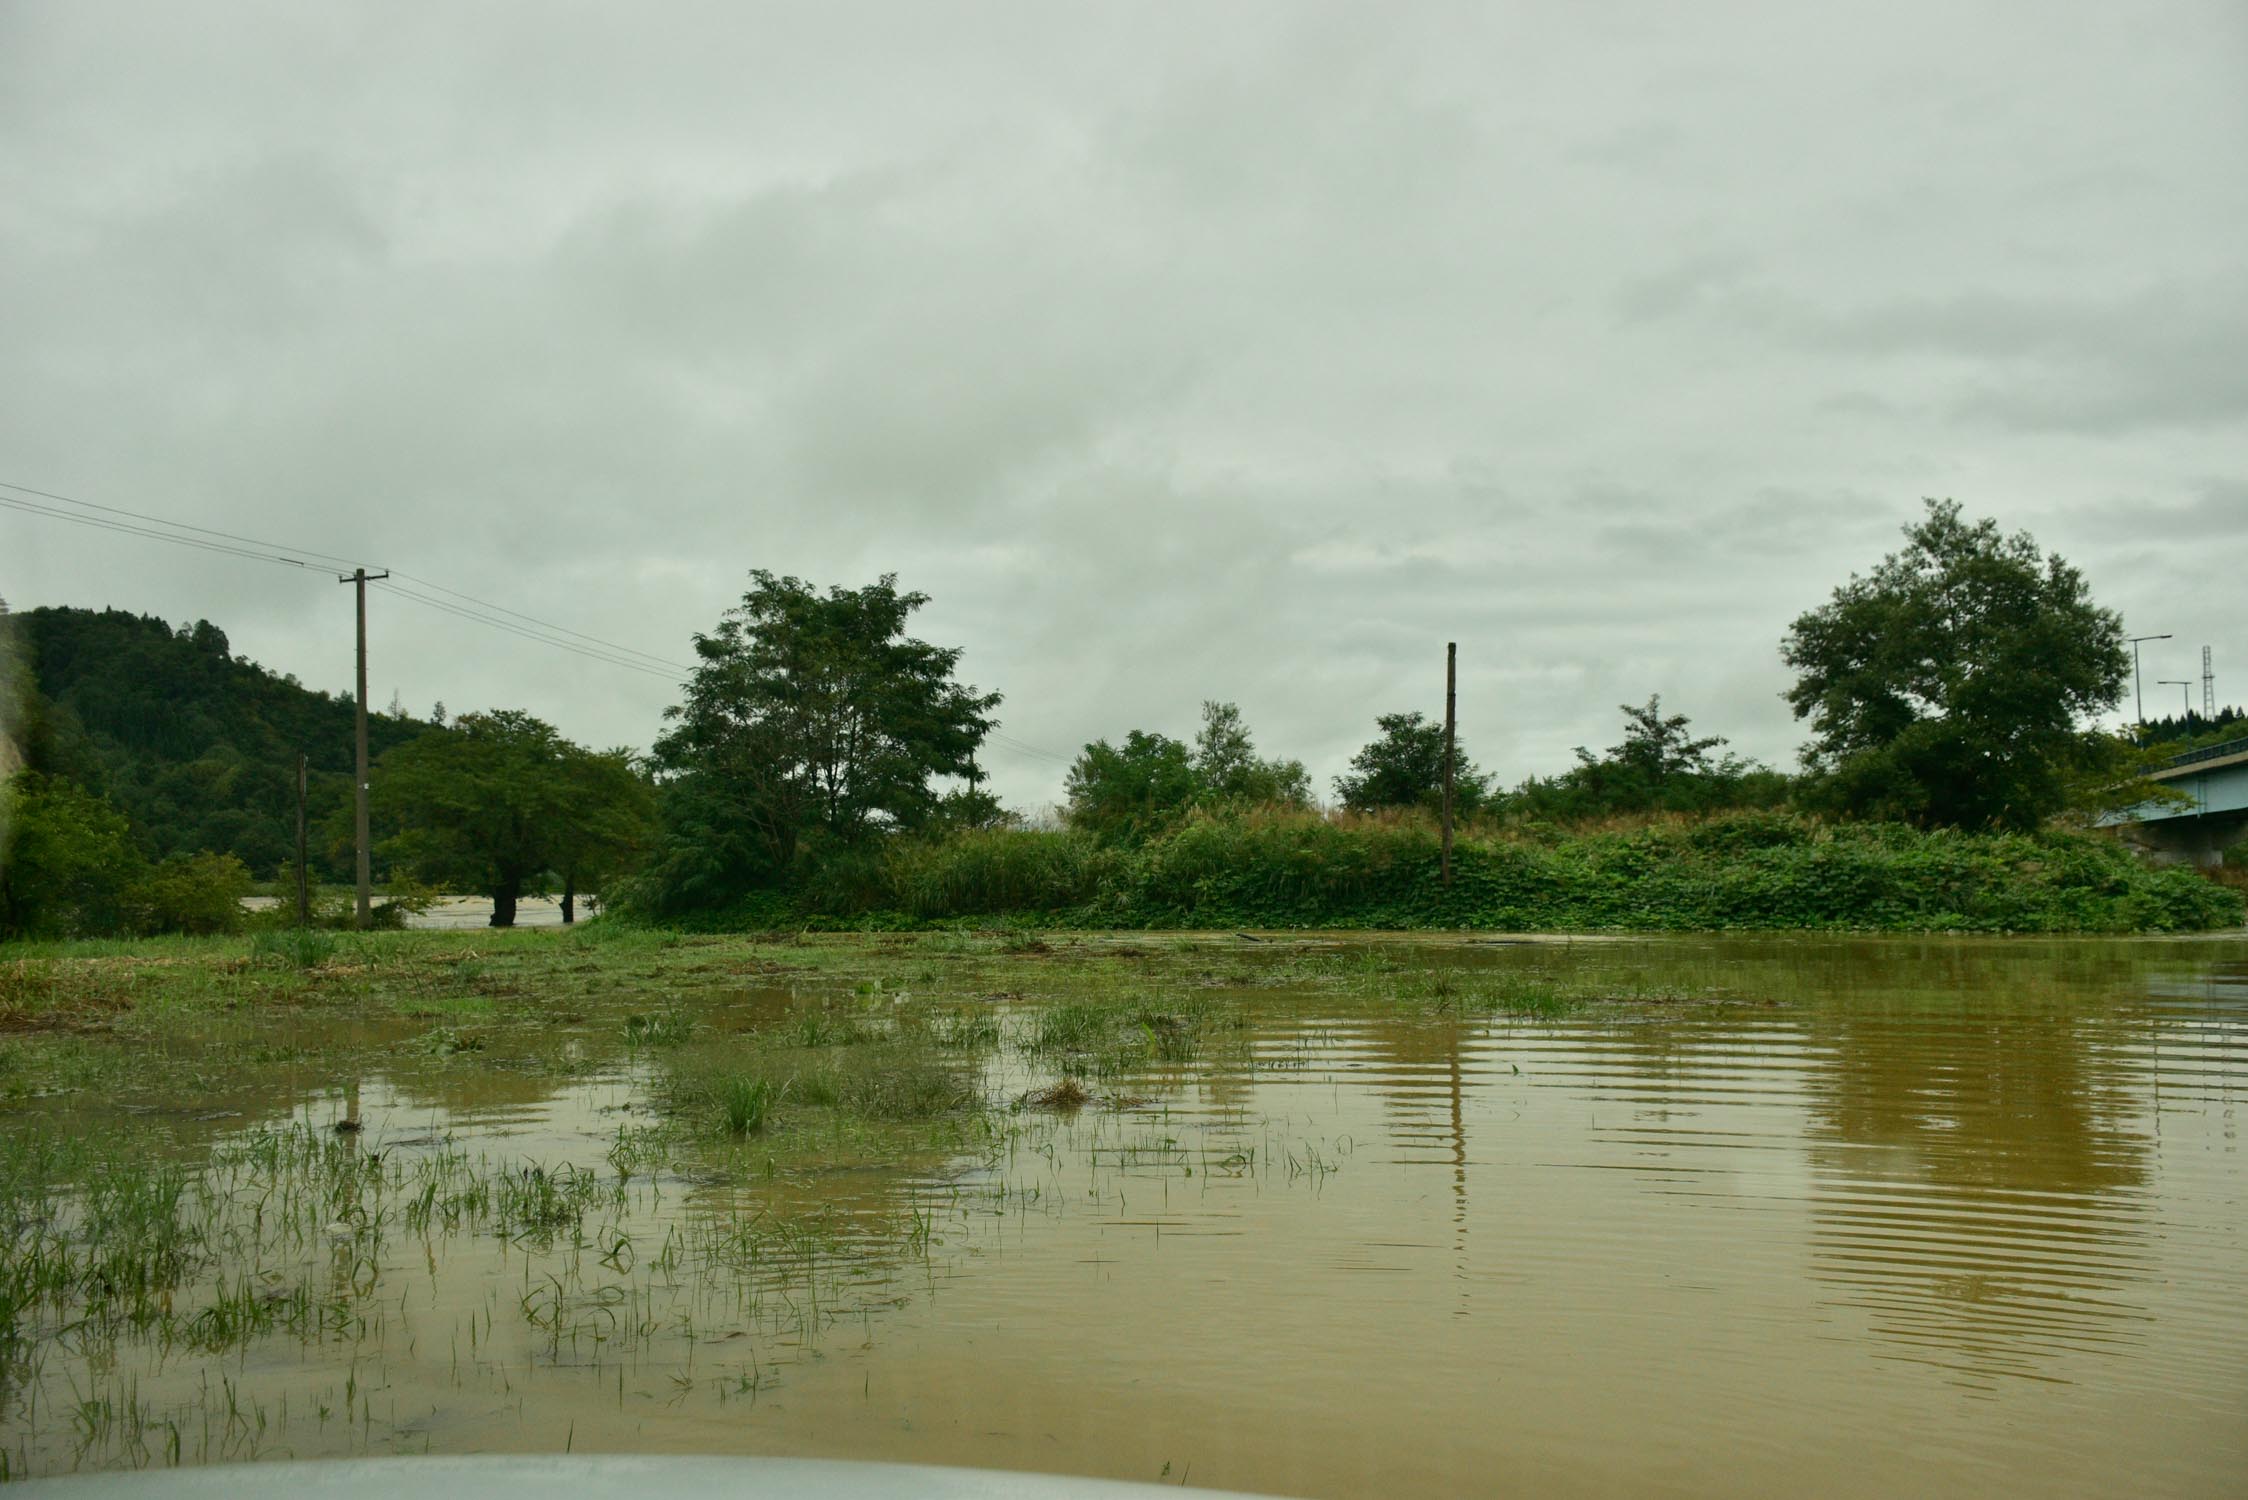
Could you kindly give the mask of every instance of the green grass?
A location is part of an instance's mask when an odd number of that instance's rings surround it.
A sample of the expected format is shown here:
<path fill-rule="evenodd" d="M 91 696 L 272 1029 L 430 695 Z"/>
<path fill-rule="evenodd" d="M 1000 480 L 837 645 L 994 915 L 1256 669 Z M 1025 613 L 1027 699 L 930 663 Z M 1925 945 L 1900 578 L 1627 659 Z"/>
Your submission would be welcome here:
<path fill-rule="evenodd" d="M 251 962 L 300 969 L 309 969 L 321 966 L 335 957 L 341 942 L 335 934 L 316 928 L 261 929 L 252 936 L 250 950 Z"/>

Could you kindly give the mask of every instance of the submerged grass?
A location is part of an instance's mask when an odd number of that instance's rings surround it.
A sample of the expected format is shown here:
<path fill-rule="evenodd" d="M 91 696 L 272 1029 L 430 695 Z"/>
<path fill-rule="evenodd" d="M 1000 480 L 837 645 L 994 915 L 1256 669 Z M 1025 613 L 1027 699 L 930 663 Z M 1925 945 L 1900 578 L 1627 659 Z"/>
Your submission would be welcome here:
<path fill-rule="evenodd" d="M 1059 1177 L 1054 1142 L 1074 1138 L 1097 1171 L 1198 1178 L 1255 1171 L 1317 1187 L 1339 1158 L 1318 1141 L 1202 1148 L 1164 1105 L 1184 1085 L 1289 1065 L 1271 1039 L 1321 1055 L 1304 1021 L 1405 1018 L 1404 1032 L 1432 1045 L 1586 1008 L 1705 1002 L 1738 977 L 1695 945 L 1658 964 L 1643 945 L 1388 944 L 1230 934 L 1166 937 L 963 930 L 917 935 L 686 937 L 596 925 L 576 933 L 401 933 L 339 939 L 317 963 L 268 961 L 251 938 L 0 954 L 0 1093 L 12 1115 L 0 1138 L 0 1450 L 13 1472 L 364 1448 L 385 1421 L 367 1402 L 377 1363 L 456 1341 L 460 1385 L 493 1409 L 536 1368 L 620 1386 L 620 1404 L 683 1368 L 734 1400 L 770 1387 L 773 1364 L 838 1320 L 896 1304 L 918 1279 L 901 1270 L 1002 1212 L 1058 1212 L 1083 1186 Z M 517 1111 L 590 1074 L 606 1121 L 581 1149 L 532 1160 L 500 1137 L 482 1156 L 442 1133 L 481 1105 Z M 449 1326 L 422 1293 L 437 1275 L 473 1279 L 487 1299 Z M 297 1384 L 293 1418 L 232 1386 L 246 1371 Z M 1989 966 L 1973 982 L 2004 982 L 2017 946 L 1959 944 Z M 155 1375 L 205 1370 L 209 1389 L 156 1395 Z M 393 1101 L 388 1118 L 355 1106 L 379 1082 Z M 349 1420 L 361 1446 L 325 1436 Z M 342 1115 L 361 1129 L 312 1128 Z"/>
<path fill-rule="evenodd" d="M 54 948 L 0 958 L 0 1098 L 33 1111 L 0 1138 L 0 1390 L 59 1350 L 137 1340 L 157 1349 L 229 1350 L 265 1337 L 354 1338 L 366 1331 L 385 1238 L 468 1236 L 614 1263 L 738 1265 L 820 1240 L 798 1212 L 743 1208 L 703 1240 L 635 1248 L 623 1222 L 632 1194 L 663 1192 L 683 1169 L 702 1182 L 787 1185 L 798 1173 L 969 1160 L 1006 1135 L 1011 1104 L 1064 1113 L 1093 1097 L 1083 1081 L 1178 1075 L 1240 1038 L 1259 994 L 1283 989 L 1431 1015 L 1551 1014 L 1601 993 L 1557 963 L 1465 964 L 1459 950 L 1398 953 L 1220 937 L 1150 940 L 966 930 L 910 937 L 691 938 L 595 923 L 579 932 L 294 934 Z M 530 1087 L 606 1069 L 647 1081 L 653 1118 L 624 1127 L 595 1162 L 470 1158 L 441 1140 L 406 1150 L 298 1124 L 230 1124 L 244 1100 L 262 1112 L 352 1096 L 365 1077 L 403 1079 L 446 1099 Z M 521 1316 L 556 1339 L 616 1315 L 566 1279 L 526 1295 Z M 111 1441 L 129 1425 L 118 1415 L 95 1422 Z"/>
<path fill-rule="evenodd" d="M 1243 1026 L 1241 1012 L 1205 994 L 1183 993 L 1159 997 L 1151 995 L 1064 1001 L 1041 1009 L 1034 1020 L 1027 1049 L 1070 1075 L 1110 1078 L 1156 1061 L 1177 1064 L 1195 1060 L 1213 1035 Z"/>
<path fill-rule="evenodd" d="M 765 1132 L 779 1124 L 823 1140 L 832 1139 L 840 1126 L 921 1122 L 967 1114 L 984 1103 L 968 1062 L 938 1053 L 933 1043 L 920 1039 L 817 1048 L 775 1044 L 755 1037 L 668 1058 L 661 1087 L 675 1114 L 710 1119 L 721 1133 L 737 1137 Z"/>

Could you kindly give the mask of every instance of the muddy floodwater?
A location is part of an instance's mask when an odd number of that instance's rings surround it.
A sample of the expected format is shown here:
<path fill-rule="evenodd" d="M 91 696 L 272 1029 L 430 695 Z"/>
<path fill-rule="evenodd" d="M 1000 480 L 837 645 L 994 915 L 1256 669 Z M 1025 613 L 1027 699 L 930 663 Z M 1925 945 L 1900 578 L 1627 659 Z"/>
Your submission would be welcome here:
<path fill-rule="evenodd" d="M 476 1036 L 477 1013 L 368 1016 L 315 1006 L 225 1020 L 227 1049 L 270 1048 L 183 1103 L 128 1087 L 42 1090 L 7 1106 L 10 1133 L 137 1128 L 189 1170 L 177 1213 L 204 1227 L 167 1309 L 93 1335 L 33 1314 L 0 1392 L 0 1440 L 12 1476 L 107 1466 L 396 1452 L 593 1451 L 809 1455 L 1022 1468 L 1302 1495 L 2242 1495 L 2248 1488 L 2248 939 L 2088 942 L 1696 938 L 1524 944 L 1213 939 L 1146 978 L 1145 1040 L 1097 1067 L 1053 1063 L 1072 983 L 1054 955 L 982 958 L 975 994 L 945 995 L 945 1040 L 984 1106 L 867 1153 L 861 1136 L 768 1157 L 752 1122 L 715 1151 L 664 1102 L 698 1049 L 802 1021 L 822 985 L 871 1027 L 898 1025 L 950 971 L 911 942 L 881 952 L 894 973 L 838 981 L 779 961 L 677 1002 L 678 1025 L 602 1009 L 599 975 L 555 1018 L 535 1066 Z M 1589 972 L 1609 978 L 1613 999 L 1525 1015 L 1452 1003 L 1495 979 Z M 1124 940 L 1085 939 L 1080 971 L 1134 993 Z M 1167 1041 L 1188 1001 L 1226 1019 L 1193 1048 Z M 787 1112 L 810 1087 L 793 1078 L 752 1105 Z M 339 1079 L 319 1059 L 344 1041 L 365 1064 Z M 56 1204 L 57 1233 L 101 1208 Z"/>

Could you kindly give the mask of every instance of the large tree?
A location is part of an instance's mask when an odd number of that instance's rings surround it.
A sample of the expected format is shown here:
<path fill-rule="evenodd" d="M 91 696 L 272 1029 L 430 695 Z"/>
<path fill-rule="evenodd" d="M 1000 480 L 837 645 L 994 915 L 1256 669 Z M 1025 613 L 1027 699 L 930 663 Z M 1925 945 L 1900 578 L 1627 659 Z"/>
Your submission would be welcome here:
<path fill-rule="evenodd" d="M 1399 807 L 1441 811 L 1445 762 L 1445 727 L 1418 712 L 1378 715 L 1379 736 L 1352 758 L 1350 772 L 1335 779 L 1334 790 L 1346 808 L 1363 813 Z M 1477 810 L 1487 797 L 1489 778 L 1474 766 L 1463 745 L 1455 744 L 1453 809 L 1462 815 Z"/>
<path fill-rule="evenodd" d="M 664 778 L 667 833 L 656 873 L 659 900 L 674 905 L 718 901 L 788 872 L 807 840 L 831 846 L 854 846 L 886 831 L 919 828 L 937 814 L 942 801 L 937 778 L 969 778 L 1000 698 L 954 680 L 960 652 L 905 635 L 907 622 L 928 596 L 899 590 L 893 574 L 865 587 L 818 590 L 801 580 L 757 570 L 741 603 L 695 643 L 700 664 L 687 685 L 685 702 L 667 711 L 673 726 L 655 746 L 655 764 Z"/>
<path fill-rule="evenodd" d="M 1070 769 L 1066 783 L 1070 822 L 1109 842 L 1137 843 L 1193 808 L 1228 805 L 1302 807 L 1309 803 L 1309 777 L 1300 761 L 1261 758 L 1238 706 L 1210 699 L 1202 704 L 1202 724 L 1192 745 L 1159 733 L 1132 730 L 1118 746 L 1101 739 L 1086 745 Z"/>
<path fill-rule="evenodd" d="M 627 759 L 585 751 L 527 712 L 463 713 L 449 729 L 433 729 L 383 755 L 372 782 L 373 811 L 391 833 L 383 849 L 399 867 L 430 884 L 488 894 L 494 902 L 491 926 L 512 926 L 522 896 L 544 894 L 558 877 L 571 895 L 594 886 L 639 845 L 647 791 Z"/>
<path fill-rule="evenodd" d="M 1927 825 L 2024 828 L 2064 807 L 2072 774 L 2092 745 L 2086 721 L 2119 702 L 2130 665 L 2119 615 L 2094 603 L 2081 573 L 2057 556 L 2045 556 L 2027 533 L 2004 536 L 1990 519 L 1969 523 L 1949 500 L 1928 502 L 1925 518 L 1906 530 L 1907 546 L 1837 589 L 1829 603 L 1796 619 L 1783 642 L 1782 657 L 1800 676 L 1786 695 L 1798 718 L 1809 718 L 1815 736 L 1804 756 L 1827 802 L 1852 814 L 1901 818 Z"/>
<path fill-rule="evenodd" d="M 1300 760 L 1259 758 L 1250 733 L 1238 707 L 1231 702 L 1205 701 L 1202 706 L 1203 722 L 1195 742 L 1193 766 L 1205 802 L 1292 807 L 1305 807 L 1310 801 L 1309 775 Z"/>
<path fill-rule="evenodd" d="M 1162 734 L 1131 730 L 1117 746 L 1104 739 L 1087 744 L 1069 769 L 1066 784 L 1069 822 L 1108 843 L 1136 843 L 1160 830 L 1193 802 L 1199 787 L 1191 748 L 1183 742 Z"/>

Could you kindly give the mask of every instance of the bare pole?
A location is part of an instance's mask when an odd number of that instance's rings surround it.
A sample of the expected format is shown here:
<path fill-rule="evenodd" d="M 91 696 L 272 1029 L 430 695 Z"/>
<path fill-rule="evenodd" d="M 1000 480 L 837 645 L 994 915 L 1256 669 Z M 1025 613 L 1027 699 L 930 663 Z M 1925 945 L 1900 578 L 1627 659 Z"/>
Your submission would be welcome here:
<path fill-rule="evenodd" d="M 1447 642 L 1447 653 L 1445 715 L 1445 752 L 1442 809 L 1442 882 L 1448 888 L 1452 881 L 1452 863 L 1456 744 L 1456 643 Z"/>
<path fill-rule="evenodd" d="M 296 780 L 296 849 L 297 923 L 300 928 L 310 926 L 309 887 L 307 865 L 307 821 L 306 817 L 307 757 L 300 752 Z"/>
<path fill-rule="evenodd" d="M 339 581 L 355 585 L 357 637 L 355 694 L 356 740 L 355 809 L 356 894 L 355 927 L 364 931 L 372 924 L 371 881 L 367 683 L 366 586 L 370 579 L 388 578 L 388 571 L 371 575 L 362 566 L 349 575 L 339 575 Z"/>

